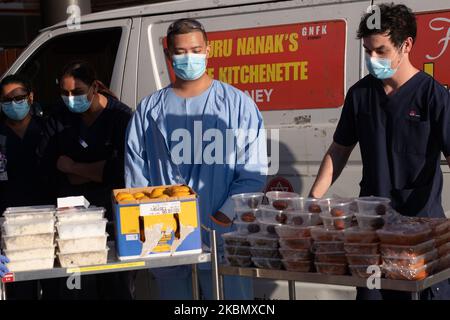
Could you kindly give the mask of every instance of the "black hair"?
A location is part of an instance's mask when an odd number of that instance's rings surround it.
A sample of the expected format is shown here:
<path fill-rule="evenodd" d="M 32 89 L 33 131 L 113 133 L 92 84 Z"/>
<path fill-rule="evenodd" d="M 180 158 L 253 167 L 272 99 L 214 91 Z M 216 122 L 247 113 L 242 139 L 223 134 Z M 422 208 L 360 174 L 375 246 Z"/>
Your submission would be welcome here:
<path fill-rule="evenodd" d="M 99 80 L 95 71 L 93 67 L 88 63 L 84 61 L 72 61 L 63 68 L 60 77 L 59 76 L 60 81 L 65 77 L 70 76 L 85 83 L 86 85 L 91 86 L 95 84 L 98 86 L 98 92 L 104 94 L 108 95 L 116 99 L 118 99 L 116 95 Z"/>
<path fill-rule="evenodd" d="M 357 38 L 360 39 L 376 34 L 387 34 L 390 38 L 392 43 L 398 48 L 402 45 L 407 38 L 410 37 L 415 41 L 417 34 L 417 24 L 416 17 L 412 10 L 406 6 L 401 4 L 396 5 L 393 3 L 387 3 L 378 5 L 381 17 L 380 29 L 369 27 L 369 20 L 372 16 L 374 12 L 363 14 L 357 33 Z"/>
<path fill-rule="evenodd" d="M 33 91 L 31 82 L 25 75 L 19 74 L 11 74 L 13 75 L 9 75 L 2 79 L 0 83 L 0 92 L 2 92 L 4 87 L 9 84 L 19 84 L 23 86 L 26 90 L 28 94 L 32 92 Z"/>
<path fill-rule="evenodd" d="M 170 50 L 173 46 L 173 44 L 175 35 L 191 33 L 192 32 L 201 32 L 206 43 L 207 41 L 207 35 L 205 30 L 202 24 L 194 19 L 187 18 L 183 18 L 175 21 L 169 27 L 167 31 L 167 46 Z"/>

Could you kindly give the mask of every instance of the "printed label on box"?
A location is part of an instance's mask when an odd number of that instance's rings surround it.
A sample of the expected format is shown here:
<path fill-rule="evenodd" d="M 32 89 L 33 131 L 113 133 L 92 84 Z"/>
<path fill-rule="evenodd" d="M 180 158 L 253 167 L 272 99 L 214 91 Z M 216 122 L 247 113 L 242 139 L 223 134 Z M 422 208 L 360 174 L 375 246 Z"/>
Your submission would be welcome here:
<path fill-rule="evenodd" d="M 141 204 L 140 207 L 140 216 L 158 215 L 180 213 L 181 211 L 181 202 L 179 201 L 173 201 L 169 202 L 157 203 Z"/>
<path fill-rule="evenodd" d="M 132 234 L 130 235 L 126 235 L 126 241 L 135 241 L 139 240 L 139 235 L 137 234 Z"/>

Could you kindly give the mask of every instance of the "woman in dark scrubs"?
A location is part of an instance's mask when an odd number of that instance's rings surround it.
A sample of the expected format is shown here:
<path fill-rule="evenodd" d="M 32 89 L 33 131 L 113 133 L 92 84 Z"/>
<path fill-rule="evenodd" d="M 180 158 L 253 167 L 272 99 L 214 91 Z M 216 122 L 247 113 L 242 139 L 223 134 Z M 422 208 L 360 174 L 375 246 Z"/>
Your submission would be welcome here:
<path fill-rule="evenodd" d="M 130 108 L 118 100 L 115 96 L 103 83 L 98 80 L 94 70 L 86 62 L 72 62 L 64 68 L 59 82 L 61 95 L 64 104 L 59 108 L 58 113 L 52 120 L 49 128 L 50 144 L 56 153 L 57 187 L 59 197 L 84 195 L 91 205 L 105 207 L 107 211 L 106 216 L 111 223 L 113 220 L 111 198 L 112 189 L 124 187 L 124 149 L 126 129 L 132 113 Z M 67 290 L 65 283 L 58 287 L 64 291 L 57 296 L 64 298 L 91 299 L 132 299 L 132 274 L 126 272 L 92 276 L 82 276 L 82 290 Z M 108 228 L 110 240 L 114 239 L 114 228 Z"/>

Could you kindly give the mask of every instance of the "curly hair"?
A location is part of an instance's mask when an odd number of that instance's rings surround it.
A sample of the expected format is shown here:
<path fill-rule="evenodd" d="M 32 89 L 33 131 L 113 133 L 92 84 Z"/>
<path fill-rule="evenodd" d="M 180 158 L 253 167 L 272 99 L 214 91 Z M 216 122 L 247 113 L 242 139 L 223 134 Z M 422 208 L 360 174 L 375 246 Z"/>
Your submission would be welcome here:
<path fill-rule="evenodd" d="M 357 38 L 360 39 L 376 34 L 387 34 L 392 42 L 397 48 L 401 46 L 404 41 L 410 36 L 415 41 L 417 34 L 417 24 L 416 17 L 412 10 L 406 6 L 401 4 L 395 5 L 394 3 L 377 5 L 379 6 L 381 17 L 381 28 L 379 29 L 369 27 L 368 22 L 369 19 L 374 13 L 367 13 L 362 17 L 357 34 Z"/>

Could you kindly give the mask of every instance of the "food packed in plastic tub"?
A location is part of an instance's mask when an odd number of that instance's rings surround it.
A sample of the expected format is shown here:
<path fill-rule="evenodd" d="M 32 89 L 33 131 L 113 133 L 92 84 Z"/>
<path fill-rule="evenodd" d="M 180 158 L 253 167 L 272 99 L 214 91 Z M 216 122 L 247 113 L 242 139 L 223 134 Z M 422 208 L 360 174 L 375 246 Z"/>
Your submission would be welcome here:
<path fill-rule="evenodd" d="M 421 224 L 394 224 L 383 227 L 385 228 L 376 231 L 379 237 L 381 242 L 386 244 L 401 245 L 414 245 L 422 243 L 430 239 L 431 230 L 428 226 Z"/>
<path fill-rule="evenodd" d="M 344 242 L 342 241 L 315 241 L 313 247 L 315 252 L 340 252 L 344 251 Z"/>
<path fill-rule="evenodd" d="M 316 262 L 315 264 L 317 272 L 322 274 L 333 275 L 344 275 L 348 274 L 348 268 L 347 264 L 342 264 L 324 263 Z"/>
<path fill-rule="evenodd" d="M 286 259 L 285 258 L 284 260 L 283 258 L 282 263 L 287 271 L 298 272 L 312 272 L 313 266 L 312 262 L 309 260 Z"/>
<path fill-rule="evenodd" d="M 95 237 L 104 235 L 106 230 L 107 219 L 104 219 L 96 221 L 90 221 L 76 222 L 64 223 L 58 222 L 56 225 L 58 233 L 60 239 L 72 239 L 86 237 Z"/>
<path fill-rule="evenodd" d="M 51 218 L 31 220 L 25 220 L 17 222 L 9 222 L 5 221 L 2 226 L 3 231 L 3 235 L 8 236 L 19 236 L 28 235 L 49 233 L 54 232 L 55 219 L 53 217 Z"/>
<path fill-rule="evenodd" d="M 439 272 L 450 268 L 450 254 L 447 254 L 439 259 L 438 262 L 436 272 Z"/>
<path fill-rule="evenodd" d="M 290 249 L 284 249 L 280 248 L 279 251 L 284 260 L 309 260 L 312 258 L 312 254 L 310 250 L 308 249 L 300 249 L 296 250 Z"/>
<path fill-rule="evenodd" d="M 323 213 L 319 215 L 323 222 L 325 228 L 331 230 L 333 229 L 338 230 L 344 230 L 348 228 L 352 227 L 352 225 L 353 215 L 348 215 L 336 217 L 325 214 Z"/>
<path fill-rule="evenodd" d="M 237 231 L 235 231 L 239 234 L 244 235 L 256 233 L 260 232 L 260 228 L 259 223 L 254 222 L 256 223 L 239 222 L 238 221 L 234 222 L 235 227 L 236 225 Z"/>
<path fill-rule="evenodd" d="M 375 243 L 379 242 L 379 238 L 375 230 L 363 230 L 357 227 L 353 227 L 353 228 L 346 229 L 344 233 L 344 241 L 348 243 Z"/>
<path fill-rule="evenodd" d="M 355 216 L 357 220 L 359 228 L 362 230 L 376 230 L 380 229 L 384 226 L 385 222 L 384 220 L 384 216 L 380 215 L 371 215 L 356 213 Z"/>
<path fill-rule="evenodd" d="M 438 258 L 438 252 L 436 249 L 422 255 L 413 257 L 411 256 L 407 257 L 395 256 L 383 256 L 383 263 L 386 265 L 391 265 L 401 267 L 413 268 L 414 269 L 419 268 Z"/>
<path fill-rule="evenodd" d="M 316 262 L 327 263 L 340 263 L 344 264 L 347 263 L 345 252 L 316 252 L 315 255 L 315 260 Z"/>
<path fill-rule="evenodd" d="M 259 207 L 261 203 L 264 196 L 264 194 L 262 193 L 244 193 L 240 194 L 236 194 L 231 196 L 231 197 L 234 202 L 235 208 L 239 209 L 240 208 L 255 209 Z"/>
<path fill-rule="evenodd" d="M 65 268 L 82 266 L 99 265 L 103 265 L 107 263 L 107 259 L 109 248 L 106 249 L 95 251 L 76 253 L 67 253 L 69 254 L 58 253 L 58 256 L 61 267 Z"/>
<path fill-rule="evenodd" d="M 232 256 L 236 256 L 234 255 L 241 256 L 251 256 L 250 246 L 229 246 L 225 245 L 224 248 L 226 254 Z"/>
<path fill-rule="evenodd" d="M 17 250 L 34 249 L 39 248 L 50 247 L 54 245 L 54 232 L 44 234 L 29 235 L 21 236 L 3 236 L 2 239 L 7 250 Z"/>
<path fill-rule="evenodd" d="M 283 265 L 281 259 L 276 259 L 258 258 L 251 258 L 252 261 L 257 268 L 267 269 L 271 269 L 276 270 L 281 269 Z"/>
<path fill-rule="evenodd" d="M 379 243 L 345 243 L 344 246 L 345 252 L 348 254 L 371 255 L 374 255 L 379 253 Z"/>
<path fill-rule="evenodd" d="M 276 229 L 274 228 L 284 225 L 279 224 L 267 223 L 263 222 L 259 222 L 258 224 L 261 233 L 273 235 L 277 235 Z"/>
<path fill-rule="evenodd" d="M 282 210 L 301 209 L 303 200 L 298 193 L 276 191 L 266 192 L 266 197 L 268 198 L 269 204 L 272 207 L 277 210 Z"/>
<path fill-rule="evenodd" d="M 447 243 L 443 245 L 438 247 L 437 249 L 438 251 L 438 255 L 441 257 L 446 255 L 450 253 L 450 243 Z"/>
<path fill-rule="evenodd" d="M 435 248 L 435 240 L 430 240 L 413 246 L 405 245 L 398 245 L 380 244 L 380 251 L 383 256 L 391 256 L 412 257 L 419 256 L 431 251 Z"/>
<path fill-rule="evenodd" d="M 359 213 L 366 215 L 385 215 L 389 209 L 391 200 L 388 198 L 370 196 L 368 197 L 364 197 L 356 198 L 355 201 L 357 205 Z"/>
<path fill-rule="evenodd" d="M 90 209 L 65 210 L 59 211 L 56 213 L 56 217 L 58 220 L 58 222 L 64 223 L 88 221 L 100 220 L 104 218 L 105 208 L 92 208 Z"/>
<path fill-rule="evenodd" d="M 391 265 L 383 265 L 382 267 L 386 278 L 396 280 L 408 280 L 413 281 L 422 280 L 434 273 L 438 266 L 438 261 L 433 261 L 428 264 L 416 269 L 402 267 L 398 267 Z"/>
<path fill-rule="evenodd" d="M 267 234 L 255 234 L 248 236 L 248 240 L 250 243 L 251 247 L 266 248 L 278 248 L 279 244 L 278 241 L 278 237 L 273 235 Z"/>
<path fill-rule="evenodd" d="M 5 209 L 4 213 L 27 212 L 55 211 L 56 210 L 56 206 L 54 205 L 38 205 L 36 206 L 23 206 L 13 207 L 9 207 Z"/>
<path fill-rule="evenodd" d="M 103 236 L 82 238 L 74 239 L 65 239 L 67 240 L 60 239 L 56 239 L 60 253 L 76 253 L 90 251 L 96 251 L 105 250 L 106 246 L 108 234 L 106 232 Z"/>
<path fill-rule="evenodd" d="M 343 241 L 344 239 L 344 230 L 326 229 L 324 227 L 318 226 L 320 227 L 315 227 L 311 228 L 311 237 L 312 237 L 314 241 Z"/>
<path fill-rule="evenodd" d="M 280 246 L 282 249 L 290 249 L 294 250 L 303 249 L 310 249 L 312 245 L 312 239 L 310 238 L 293 238 L 289 239 L 281 239 L 279 240 Z"/>
<path fill-rule="evenodd" d="M 30 249 L 20 250 L 4 250 L 4 253 L 8 258 L 11 262 L 12 261 L 31 260 L 47 258 L 54 258 L 55 256 L 55 245 L 52 246 L 43 248 Z"/>
<path fill-rule="evenodd" d="M 381 263 L 381 257 L 379 254 L 371 255 L 346 254 L 347 260 L 347 262 L 351 265 L 380 265 Z"/>
<path fill-rule="evenodd" d="M 450 233 L 448 233 L 443 235 L 442 235 L 435 238 L 436 243 L 436 247 L 439 247 L 445 244 L 450 242 Z"/>
<path fill-rule="evenodd" d="M 259 216 L 259 209 L 239 208 L 240 209 L 235 209 L 235 212 L 237 216 L 238 220 L 238 221 L 250 223 L 251 222 L 256 222 L 256 221 Z"/>
<path fill-rule="evenodd" d="M 342 217 L 352 215 L 350 209 L 353 202 L 352 200 L 344 199 L 332 198 L 328 198 L 326 199 L 321 199 L 318 203 L 320 206 L 322 210 L 322 215 L 326 216 L 337 217 Z"/>
<path fill-rule="evenodd" d="M 304 204 L 302 210 L 302 211 L 316 214 L 320 214 L 322 211 L 322 210 L 319 204 L 320 199 L 312 198 L 308 198 L 304 199 Z"/>
<path fill-rule="evenodd" d="M 248 241 L 248 237 L 245 235 L 241 235 L 236 232 L 230 232 L 222 235 L 225 245 L 232 246 L 250 246 L 250 242 Z"/>
<path fill-rule="evenodd" d="M 28 222 L 31 220 L 41 220 L 50 219 L 54 217 L 55 211 L 43 210 L 45 211 L 29 212 L 14 212 L 4 213 L 5 222 L 6 221 L 12 223 Z"/>
<path fill-rule="evenodd" d="M 282 225 L 278 226 L 275 226 L 275 231 L 280 238 L 302 238 L 311 237 L 311 231 L 312 227 L 299 227 L 287 225 Z"/>
<path fill-rule="evenodd" d="M 252 263 L 251 256 L 247 256 L 229 255 L 225 255 L 225 258 L 228 264 L 228 265 L 236 267 L 249 267 L 253 265 Z"/>
<path fill-rule="evenodd" d="M 349 265 L 350 273 L 353 275 L 351 276 L 355 276 L 363 278 L 367 278 L 373 275 L 374 273 L 372 272 L 368 273 L 368 268 L 374 265 Z"/>
<path fill-rule="evenodd" d="M 275 224 L 290 225 L 300 227 L 304 227 L 317 225 L 321 223 L 319 215 L 315 214 L 302 212 L 298 210 L 276 210 L 267 206 L 263 206 L 265 207 L 261 207 L 261 211 L 259 219 L 261 222 Z"/>
<path fill-rule="evenodd" d="M 440 218 L 420 217 L 414 217 L 410 218 L 412 221 L 422 223 L 428 225 L 431 229 L 432 231 L 431 236 L 433 237 L 437 237 L 447 233 L 450 232 L 450 219 L 444 218 Z"/>
<path fill-rule="evenodd" d="M 19 272 L 26 271 L 43 270 L 52 269 L 54 266 L 55 258 L 53 255 L 52 257 L 46 258 L 42 258 L 31 260 L 26 260 L 12 261 L 6 265 L 10 272 Z"/>
<path fill-rule="evenodd" d="M 278 248 L 250 248 L 250 250 L 252 257 L 258 258 L 262 258 L 277 259 L 281 258 Z"/>

